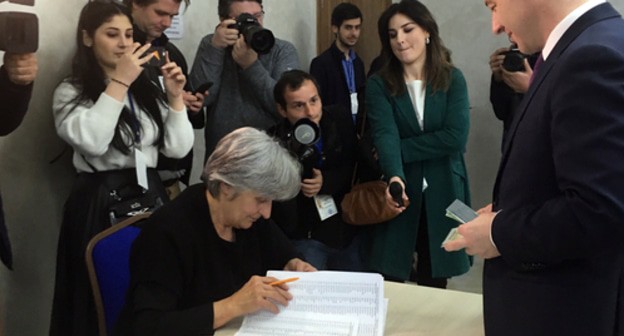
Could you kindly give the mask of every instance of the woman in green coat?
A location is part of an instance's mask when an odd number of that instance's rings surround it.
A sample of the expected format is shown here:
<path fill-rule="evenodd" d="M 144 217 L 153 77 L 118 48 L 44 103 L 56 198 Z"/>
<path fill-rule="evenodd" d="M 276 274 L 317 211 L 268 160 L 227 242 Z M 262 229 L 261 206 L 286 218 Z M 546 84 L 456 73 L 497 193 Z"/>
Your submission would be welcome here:
<path fill-rule="evenodd" d="M 399 207 L 387 190 L 388 205 L 401 212 L 396 218 L 370 228 L 370 248 L 368 257 L 370 269 L 383 274 L 387 280 L 404 281 L 410 276 L 414 250 L 417 254 L 416 282 L 421 285 L 445 288 L 449 278 L 469 271 L 472 259 L 462 251 L 449 253 L 440 247 L 448 232 L 459 224 L 445 216 L 445 208 L 457 198 L 469 204 L 469 190 L 463 154 L 465 150 L 469 127 L 469 104 L 466 84 L 462 73 L 451 64 L 449 51 L 444 46 L 438 34 L 438 27 L 428 9 L 418 1 L 405 0 L 390 6 L 380 17 L 378 24 L 383 56 L 386 61 L 382 69 L 368 81 L 366 91 L 366 106 L 381 167 L 389 182 L 398 181 L 404 188 L 403 198 L 411 201 L 408 207 Z"/>

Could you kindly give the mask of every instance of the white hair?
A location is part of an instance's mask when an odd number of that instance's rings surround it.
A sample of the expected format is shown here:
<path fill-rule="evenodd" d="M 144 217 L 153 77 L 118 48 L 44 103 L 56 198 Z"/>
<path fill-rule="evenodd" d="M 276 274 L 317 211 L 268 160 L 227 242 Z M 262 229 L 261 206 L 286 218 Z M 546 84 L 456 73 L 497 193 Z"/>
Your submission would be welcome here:
<path fill-rule="evenodd" d="M 210 156 L 205 166 L 202 177 L 205 182 L 210 193 L 215 197 L 219 197 L 219 187 L 221 182 L 228 184 L 238 191 L 249 190 L 273 200 L 285 200 L 293 198 L 299 193 L 301 177 L 301 165 L 277 140 L 272 138 L 263 132 L 251 127 L 244 127 L 233 131 L 220 140 L 214 151 Z"/>

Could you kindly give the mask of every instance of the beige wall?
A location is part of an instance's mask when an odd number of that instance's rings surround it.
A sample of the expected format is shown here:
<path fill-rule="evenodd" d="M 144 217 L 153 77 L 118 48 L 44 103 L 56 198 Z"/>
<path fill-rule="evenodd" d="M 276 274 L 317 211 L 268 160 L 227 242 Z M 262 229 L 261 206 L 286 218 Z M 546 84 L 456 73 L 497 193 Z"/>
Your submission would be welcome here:
<path fill-rule="evenodd" d="M 50 108 L 52 92 L 57 84 L 68 72 L 70 59 L 74 49 L 74 31 L 79 11 L 86 0 L 36 0 L 34 11 L 40 18 L 40 75 L 36 82 L 31 108 L 22 126 L 11 135 L 0 139 L 0 185 L 15 256 L 15 271 L 11 272 L 0 266 L 0 305 L 4 306 L 5 335 L 34 336 L 47 334 L 54 278 L 56 247 L 63 205 L 71 187 L 74 175 L 69 153 L 65 154 L 60 161 L 53 164 L 48 162 L 64 149 L 65 145 L 55 134 Z M 509 44 L 504 37 L 494 37 L 490 32 L 489 13 L 481 0 L 423 0 L 437 18 L 443 39 L 453 52 L 453 58 L 457 66 L 464 71 L 469 87 L 471 103 L 471 131 L 466 155 L 475 207 L 488 202 L 499 157 L 501 124 L 493 115 L 488 101 L 489 75 L 487 60 L 492 49 Z M 265 0 L 265 25 L 279 37 L 293 42 L 298 49 L 302 68 L 307 69 L 310 61 L 315 55 L 315 2 L 311 0 Z M 175 42 L 187 56 L 188 63 L 192 64 L 197 45 L 202 36 L 213 30 L 217 23 L 217 0 L 195 0 L 184 16 L 185 38 Z M 199 131 L 196 138 L 197 160 L 193 176 L 196 181 L 201 167 L 203 134 Z M 0 11 L 28 9 L 0 2 Z M 624 0 L 613 0 L 616 8 L 624 9 Z M 377 36 L 363 36 L 362 43 L 369 39 Z"/>

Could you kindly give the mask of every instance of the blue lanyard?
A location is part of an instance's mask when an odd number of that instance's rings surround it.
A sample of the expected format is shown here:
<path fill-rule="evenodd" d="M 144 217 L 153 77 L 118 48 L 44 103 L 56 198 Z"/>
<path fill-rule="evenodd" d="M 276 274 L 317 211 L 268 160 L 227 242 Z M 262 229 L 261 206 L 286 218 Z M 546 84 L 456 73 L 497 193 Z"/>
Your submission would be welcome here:
<path fill-rule="evenodd" d="M 317 165 L 318 168 L 322 168 L 323 158 L 323 142 L 322 135 L 321 137 L 320 135 L 318 140 L 314 145 L 315 149 L 316 149 L 318 154 L 319 154 L 318 158 Z"/>
<path fill-rule="evenodd" d="M 347 85 L 350 93 L 355 93 L 356 91 L 355 79 L 354 72 L 354 68 L 353 61 L 355 56 L 355 52 L 351 49 L 349 52 L 349 59 L 347 60 L 346 58 L 342 60 L 342 64 L 344 73 L 346 78 Z"/>
<path fill-rule="evenodd" d="M 141 131 L 140 122 L 136 113 L 132 97 L 129 91 L 128 93 L 128 97 L 130 105 L 131 111 L 132 120 L 131 121 L 130 126 L 134 135 L 134 143 L 137 148 L 140 148 L 141 144 Z"/>

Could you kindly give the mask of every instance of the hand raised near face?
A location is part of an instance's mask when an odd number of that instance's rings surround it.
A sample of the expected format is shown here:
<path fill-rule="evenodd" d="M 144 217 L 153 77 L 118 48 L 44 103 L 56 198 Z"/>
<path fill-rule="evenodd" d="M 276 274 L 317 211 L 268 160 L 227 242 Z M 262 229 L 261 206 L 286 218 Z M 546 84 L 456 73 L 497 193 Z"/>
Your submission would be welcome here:
<path fill-rule="evenodd" d="M 212 40 L 212 46 L 221 49 L 234 45 L 238 39 L 239 33 L 238 29 L 234 28 L 229 28 L 229 26 L 237 22 L 233 19 L 225 19 L 218 24 L 215 30 Z"/>
<path fill-rule="evenodd" d="M 147 50 L 152 46 L 149 43 L 142 46 L 136 41 L 129 50 L 121 56 L 116 65 L 114 73 L 112 77 L 128 85 L 134 82 L 143 70 L 143 64 L 147 63 L 153 56 L 153 54 L 144 55 Z"/>

